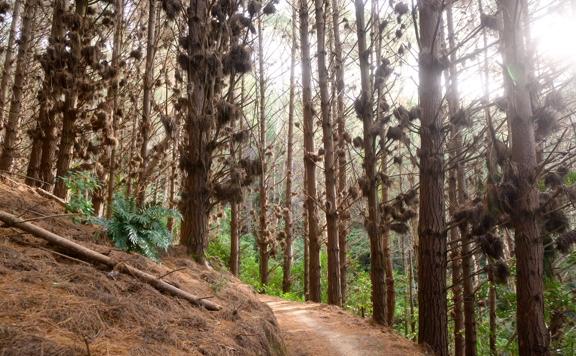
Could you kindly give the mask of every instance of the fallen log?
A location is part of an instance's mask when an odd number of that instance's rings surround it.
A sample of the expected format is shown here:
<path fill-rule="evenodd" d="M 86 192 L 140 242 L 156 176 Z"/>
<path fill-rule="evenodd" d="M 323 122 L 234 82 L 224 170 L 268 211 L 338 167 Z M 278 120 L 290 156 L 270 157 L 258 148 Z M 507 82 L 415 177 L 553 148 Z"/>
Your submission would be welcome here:
<path fill-rule="evenodd" d="M 107 256 L 92 250 L 81 245 L 28 222 L 24 222 L 15 216 L 4 211 L 0 211 L 0 220 L 4 222 L 8 227 L 14 227 L 43 239 L 59 247 L 68 252 L 81 257 L 86 260 L 106 265 L 118 271 L 137 278 L 151 285 L 160 291 L 186 300 L 195 305 L 200 306 L 212 311 L 221 310 L 221 306 L 205 299 L 193 295 L 166 282 L 152 275 L 142 271 L 124 263 L 119 263 L 113 259 Z"/>

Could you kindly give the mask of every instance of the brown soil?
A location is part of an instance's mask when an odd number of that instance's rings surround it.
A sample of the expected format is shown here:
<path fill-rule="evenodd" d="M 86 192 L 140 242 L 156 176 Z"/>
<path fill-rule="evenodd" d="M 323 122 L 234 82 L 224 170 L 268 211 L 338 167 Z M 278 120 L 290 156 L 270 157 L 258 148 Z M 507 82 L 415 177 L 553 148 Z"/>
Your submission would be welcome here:
<path fill-rule="evenodd" d="M 116 273 L 103 266 L 95 266 L 70 256 L 41 240 L 15 229 L 0 226 L 0 342 L 0 355 L 258 355 L 281 355 L 285 352 L 276 321 L 270 309 L 259 301 L 251 290 L 229 274 L 202 267 L 192 262 L 177 250 L 171 251 L 159 264 L 138 255 L 125 253 L 113 248 L 97 227 L 74 224 L 69 217 L 46 217 L 65 213 L 61 204 L 20 183 L 0 177 L 0 209 L 25 219 L 39 219 L 31 222 L 57 234 L 74 240 L 87 247 L 157 276 L 162 276 L 174 270 L 163 279 L 197 296 L 209 298 L 224 307 L 221 311 L 213 312 L 193 306 L 184 300 L 165 295 L 147 284 L 129 276 Z"/>
<path fill-rule="evenodd" d="M 289 355 L 294 356 L 310 355 L 315 356 L 363 356 L 376 355 L 399 356 L 426 355 L 428 354 L 417 345 L 396 334 L 388 328 L 378 326 L 364 319 L 353 316 L 339 308 L 321 304 L 292 302 L 269 296 L 261 296 L 260 300 L 266 302 L 272 309 L 278 321 L 286 346 Z"/>

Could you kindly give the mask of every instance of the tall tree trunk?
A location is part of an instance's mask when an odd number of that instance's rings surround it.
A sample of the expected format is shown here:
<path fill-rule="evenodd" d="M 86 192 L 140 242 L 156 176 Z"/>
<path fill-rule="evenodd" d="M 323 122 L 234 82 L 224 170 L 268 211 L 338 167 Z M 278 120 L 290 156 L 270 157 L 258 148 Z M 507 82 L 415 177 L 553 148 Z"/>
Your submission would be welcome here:
<path fill-rule="evenodd" d="M 324 5 L 324 0 L 315 0 L 315 9 L 317 44 L 317 53 L 321 107 L 322 125 L 324 153 L 324 164 L 325 186 L 326 202 L 325 207 L 326 225 L 328 245 L 328 304 L 341 305 L 340 272 L 338 231 L 338 220 L 336 190 L 336 184 L 337 180 L 334 157 L 334 151 L 333 128 L 331 114 L 330 97 L 328 87 L 328 73 L 326 63 L 325 32 L 326 27 Z"/>
<path fill-rule="evenodd" d="M 465 348 L 464 327 L 463 299 L 462 288 L 462 276 L 461 251 L 458 230 L 454 228 L 450 230 L 450 259 L 452 263 L 451 275 L 452 285 L 453 318 L 454 326 L 453 330 L 454 334 L 454 356 L 460 356 L 464 355 Z M 457 196 L 456 175 L 455 169 L 451 169 L 448 177 L 449 187 L 448 193 L 449 199 L 449 212 L 452 217 L 458 206 Z"/>
<path fill-rule="evenodd" d="M 21 116 L 20 114 L 22 105 L 23 93 L 27 71 L 30 59 L 31 37 L 33 30 L 35 18 L 35 13 L 39 4 L 37 0 L 26 0 L 22 22 L 21 34 L 18 43 L 18 51 L 14 76 L 14 82 L 12 90 L 12 96 L 8 118 L 6 126 L 6 133 L 4 141 L 2 145 L 2 153 L 0 156 L 0 171 L 11 171 L 13 167 L 19 136 Z"/>
<path fill-rule="evenodd" d="M 137 126 L 139 121 L 137 118 L 133 118 L 130 130 L 130 139 L 129 144 L 127 161 L 129 162 L 127 171 L 126 180 L 126 192 L 127 196 L 131 196 L 132 192 L 134 173 L 133 171 L 135 167 L 134 163 L 134 157 L 136 153 L 136 142 L 138 133 Z"/>
<path fill-rule="evenodd" d="M 309 265 L 309 240 L 308 217 L 308 211 L 305 206 L 302 213 L 303 221 L 303 236 L 302 234 L 304 249 L 303 253 L 304 265 L 303 277 L 304 289 L 304 297 L 305 301 L 310 300 Z M 305 190 L 307 186 L 307 181 L 306 170 L 304 173 L 303 184 Z"/>
<path fill-rule="evenodd" d="M 20 17 L 20 11 L 22 3 L 22 0 L 15 0 L 13 4 L 13 9 L 11 17 L 10 32 L 9 30 L 8 41 L 6 45 L 5 54 L 2 72 L 2 77 L 0 81 L 0 143 L 2 138 L 1 134 L 4 129 L 4 112 L 6 104 L 6 92 L 9 82 L 10 78 L 11 80 L 15 48 L 14 48 L 17 32 L 17 27 Z"/>
<path fill-rule="evenodd" d="M 496 345 L 496 291 L 494 281 L 493 269 L 488 268 L 489 292 L 488 296 L 489 316 L 489 338 L 490 356 L 498 356 Z M 495 177 L 497 168 L 493 138 L 489 136 L 487 144 L 487 154 L 488 186 L 487 190 L 490 190 L 489 186 L 495 184 L 493 177 Z M 489 102 L 490 97 L 489 86 L 489 64 L 487 51 L 484 51 L 483 60 L 483 99 L 485 103 Z M 484 113 L 487 125 L 492 127 L 492 122 L 491 118 L 490 107 L 486 106 L 484 109 Z M 488 48 L 488 38 L 486 28 L 483 28 L 482 35 L 484 48 Z M 482 0 L 478 0 L 479 11 L 483 14 L 483 9 Z M 471 288 L 471 278 L 464 282 L 469 284 L 468 288 Z M 474 296 L 472 293 L 472 305 L 475 305 Z M 510 256 L 504 252 L 505 258 L 509 260 Z M 474 306 L 470 309 L 474 312 Z M 471 257 L 465 256 L 469 259 Z"/>
<path fill-rule="evenodd" d="M 199 263 L 204 264 L 206 261 L 205 251 L 208 243 L 208 220 L 210 199 L 208 192 L 208 168 L 204 166 L 196 166 L 184 175 L 182 185 L 183 203 L 181 209 L 183 219 L 181 229 L 180 244 L 186 246 L 189 254 Z M 192 128 L 195 125 L 188 125 L 187 134 L 191 153 L 195 155 L 195 159 L 200 163 L 207 163 L 207 158 L 203 151 L 194 140 L 202 135 L 202 131 Z"/>
<path fill-rule="evenodd" d="M 120 71 L 119 65 L 120 63 L 120 56 L 122 49 L 123 28 L 124 10 L 124 0 L 114 0 L 115 12 L 115 25 L 112 54 L 112 60 L 111 65 L 116 71 Z M 113 145 L 111 149 L 109 160 L 109 171 L 107 184 L 106 203 L 106 217 L 110 218 L 112 214 L 112 205 L 115 185 L 117 145 Z M 114 136 L 118 135 L 118 117 L 117 113 L 118 103 L 118 86 L 112 85 L 108 93 L 108 97 L 111 102 L 112 118 L 112 128 Z M 173 200 L 174 186 L 173 187 L 174 179 L 171 179 L 170 194 L 170 209 Z M 172 178 L 176 169 L 172 163 Z M 175 139 L 177 141 L 177 134 Z"/>
<path fill-rule="evenodd" d="M 184 174 L 182 185 L 182 204 L 181 208 L 182 218 L 180 244 L 186 246 L 188 252 L 198 263 L 206 264 L 205 252 L 208 241 L 208 217 L 210 209 L 210 198 L 208 182 L 212 159 L 208 144 L 210 137 L 211 123 L 207 123 L 205 111 L 211 107 L 211 78 L 205 78 L 208 74 L 188 64 L 186 68 L 187 74 L 188 88 L 195 88 L 187 91 L 188 97 L 187 116 L 185 128 L 187 140 L 183 154 L 187 159 L 183 166 Z M 208 5 L 206 0 L 190 0 L 190 4 L 188 16 L 188 41 L 187 54 L 192 59 L 199 47 L 203 49 L 208 19 Z"/>
<path fill-rule="evenodd" d="M 418 270 L 417 262 L 418 250 L 419 252 L 418 243 L 418 231 L 419 219 L 412 219 L 410 223 L 410 229 L 411 245 L 408 251 L 408 288 L 410 316 L 410 329 L 413 334 L 416 332 L 416 320 L 414 291 L 415 287 L 414 269 Z M 409 175 L 408 178 L 410 189 L 416 189 L 415 180 L 414 175 Z M 416 166 L 412 165 L 412 171 Z M 416 256 L 416 262 L 415 264 L 414 256 Z M 415 336 L 412 340 L 416 340 Z"/>
<path fill-rule="evenodd" d="M 231 245 L 229 265 L 230 270 L 233 275 L 238 276 L 240 272 L 240 246 L 241 224 L 241 208 L 243 204 L 243 196 L 240 202 L 234 201 L 230 203 L 231 206 L 230 229 L 231 227 L 230 236 Z M 233 162 L 237 164 L 239 157 L 242 157 L 242 143 L 230 139 L 230 155 Z M 234 103 L 235 97 L 235 73 L 232 72 L 229 79 L 230 85 L 228 91 L 228 100 L 230 103 Z M 243 76 L 240 85 L 240 101 L 239 106 L 241 109 L 244 105 L 244 79 Z M 240 120 L 238 127 L 236 123 L 232 121 L 232 130 L 236 129 L 243 130 L 243 120 Z"/>
<path fill-rule="evenodd" d="M 171 210 L 175 208 L 175 199 L 176 187 L 178 176 L 178 168 L 177 164 L 178 160 L 178 151 L 180 134 L 179 129 L 175 136 L 174 142 L 172 148 L 172 154 L 170 167 L 170 171 L 168 199 L 168 206 Z M 169 217 L 167 222 L 167 226 L 170 232 L 174 234 L 174 224 L 175 220 L 173 217 Z M 108 208 L 107 212 L 111 210 Z"/>
<path fill-rule="evenodd" d="M 384 260 L 386 277 L 386 296 L 387 324 L 393 327 L 395 310 L 395 300 L 396 296 L 394 286 L 394 282 L 392 256 L 390 250 L 390 231 L 381 215 L 380 230 L 382 236 L 383 256 Z M 382 63 L 382 33 L 379 31 L 372 31 L 371 35 L 375 48 L 374 55 L 376 63 Z M 373 1 L 371 10 L 372 14 L 373 28 L 380 28 L 379 5 L 378 1 Z M 387 175 L 387 159 L 388 157 L 385 151 L 381 153 L 380 162 L 380 174 Z M 388 189 L 388 185 L 381 184 L 381 202 L 387 202 L 389 198 Z M 381 85 L 376 88 L 376 102 L 380 103 L 383 98 L 384 91 Z M 380 122 L 382 114 L 382 110 L 376 110 L 376 121 Z M 402 176 L 401 167 L 398 175 Z"/>
<path fill-rule="evenodd" d="M 443 116 L 441 111 L 442 91 L 441 78 L 443 69 L 440 64 L 442 40 L 442 9 L 429 1 L 421 0 L 418 2 L 420 38 L 419 69 L 419 93 L 421 112 L 420 136 L 421 140 L 420 157 L 420 191 L 418 273 L 419 343 L 427 344 L 439 355 L 443 356 L 448 354 L 447 293 L 446 294 L 447 247 L 444 210 L 444 183 Z"/>
<path fill-rule="evenodd" d="M 402 270 L 404 275 L 407 276 L 408 264 L 407 258 L 406 243 L 406 235 L 402 234 L 400 240 L 400 244 L 402 263 Z M 404 335 L 408 335 L 409 330 L 409 326 L 411 315 L 410 316 L 408 293 L 404 292 L 404 319 L 403 323 L 404 329 Z M 411 283 L 407 279 L 406 280 L 407 283 Z"/>
<path fill-rule="evenodd" d="M 462 286 L 462 269 L 461 258 L 470 258 L 461 254 L 458 230 L 454 227 L 450 232 L 452 271 L 453 296 L 454 344 L 454 356 L 471 355 L 476 355 L 475 329 L 467 330 L 468 337 L 465 344 L 463 301 Z M 452 124 L 450 134 L 451 160 L 456 160 L 455 167 L 450 170 L 449 175 L 448 193 L 449 199 L 449 212 L 452 217 L 457 208 L 465 203 L 464 168 L 461 161 L 462 142 L 460 126 Z M 451 63 L 446 74 L 448 105 L 448 111 L 450 116 L 458 115 L 459 110 L 458 75 L 455 64 L 456 56 L 455 34 L 453 20 L 452 5 L 448 5 L 446 14 L 447 26 L 447 36 Z M 461 226 L 462 235 L 467 235 L 466 226 Z M 471 316 L 467 315 L 469 321 L 474 319 L 473 310 Z M 475 324 L 466 323 L 467 327 Z M 473 345 L 468 343 L 473 341 Z"/>
<path fill-rule="evenodd" d="M 115 23 L 111 66 L 116 72 L 116 78 L 110 81 L 107 93 L 106 101 L 109 107 L 108 114 L 112 121 L 112 125 L 107 125 L 103 130 L 103 136 L 115 138 L 118 124 L 117 123 L 116 107 L 118 106 L 118 79 L 120 70 L 119 65 L 119 55 L 121 43 L 121 35 L 123 19 L 123 0 L 114 0 L 115 14 Z M 107 198 L 107 196 L 113 188 L 115 169 L 115 163 L 114 163 L 116 152 L 116 144 L 111 146 L 107 145 L 104 151 L 99 154 L 98 159 L 105 169 L 96 172 L 96 176 L 100 184 L 94 191 L 92 195 L 92 200 L 94 215 L 98 216 L 102 216 L 104 204 L 107 200 L 111 203 L 111 198 Z"/>
<path fill-rule="evenodd" d="M 380 213 L 378 205 L 378 194 L 376 176 L 375 136 L 371 132 L 373 121 L 373 104 L 371 83 L 369 75 L 370 64 L 366 36 L 366 26 L 364 18 L 364 0 L 355 0 L 355 7 L 358 43 L 358 50 L 360 61 L 361 87 L 361 93 L 358 99 L 363 108 L 362 115 L 364 139 L 363 138 L 364 158 L 363 162 L 366 182 L 363 192 L 367 199 L 368 213 L 366 228 L 370 241 L 370 251 L 371 259 L 370 263 L 372 290 L 373 320 L 378 323 L 385 325 L 387 320 L 385 266 L 383 247 L 380 230 Z"/>
<path fill-rule="evenodd" d="M 529 88 L 531 84 L 529 81 L 530 75 L 527 71 L 530 61 L 525 45 L 525 39 L 523 35 L 529 25 L 522 21 L 522 12 L 528 11 L 526 0 L 499 0 L 498 5 L 503 15 L 503 29 L 501 33 L 505 89 L 508 102 L 506 112 L 511 130 L 511 164 L 515 167 L 503 173 L 517 182 L 516 199 L 512 204 L 515 208 L 510 214 L 515 233 L 517 308 L 517 330 L 520 355 L 550 355 L 549 340 L 544 318 L 544 290 L 543 271 L 544 251 L 543 242 L 540 237 L 536 214 L 539 205 L 537 185 L 537 160 L 532 107 Z"/>
<path fill-rule="evenodd" d="M 229 267 L 230 271 L 233 275 L 238 276 L 240 272 L 240 246 L 241 224 L 241 210 L 242 202 L 230 202 L 231 209 L 230 226 L 230 254 Z M 239 157 L 241 157 L 241 143 L 236 143 L 231 139 L 230 146 L 230 154 L 233 162 L 237 162 Z M 244 83 L 242 80 L 240 91 L 240 107 L 242 107 L 244 103 L 244 89 L 243 85 Z M 229 99 L 232 102 L 234 95 L 234 90 L 230 90 Z M 240 130 L 242 130 L 242 121 L 240 121 Z M 231 76 L 231 83 L 235 79 Z M 236 125 L 233 122 L 232 125 Z"/>
<path fill-rule="evenodd" d="M 33 130 L 31 135 L 32 141 L 27 169 L 26 173 L 25 184 L 32 186 L 42 186 L 41 182 L 39 178 L 39 168 L 42 152 L 42 147 L 41 132 L 38 123 L 37 127 Z"/>
<path fill-rule="evenodd" d="M 259 182 L 259 204 L 260 202 L 258 244 L 259 252 L 259 266 L 260 282 L 264 285 L 268 285 L 269 273 L 268 265 L 270 254 L 269 248 L 270 232 L 267 219 L 268 201 L 267 182 L 267 165 L 265 152 L 267 148 L 266 135 L 267 131 L 266 116 L 266 82 L 264 76 L 263 36 L 261 18 L 258 21 L 258 48 L 259 70 L 259 133 L 259 151 L 262 168 L 262 172 Z"/>
<path fill-rule="evenodd" d="M 231 205 L 231 219 L 230 224 L 231 234 L 230 259 L 229 264 L 230 272 L 235 276 L 239 276 L 240 265 L 239 260 L 240 248 L 239 229 L 240 231 L 239 218 L 240 209 L 239 211 L 240 204 L 233 202 Z"/>
<path fill-rule="evenodd" d="M 308 255 L 309 263 L 308 267 L 309 287 L 309 296 L 311 301 L 317 302 L 321 302 L 320 247 L 320 236 L 318 222 L 316 182 L 316 177 L 314 156 L 315 152 L 314 145 L 314 118 L 312 98 L 311 79 L 311 70 L 310 47 L 308 35 L 309 25 L 308 5 L 307 0 L 300 0 L 299 14 L 300 18 L 300 37 L 302 65 L 302 85 L 304 140 L 304 161 L 306 178 L 305 195 L 305 204 L 307 212 L 308 234 Z"/>
<path fill-rule="evenodd" d="M 489 323 L 489 347 L 491 356 L 498 356 L 496 344 L 497 339 L 496 330 L 496 290 L 494 280 L 493 269 L 488 269 L 489 289 L 488 297 Z"/>
<path fill-rule="evenodd" d="M 72 57 L 77 59 L 75 63 L 71 65 L 72 75 L 77 79 L 73 81 L 72 87 L 66 95 L 63 111 L 63 123 L 58 152 L 58 158 L 56 164 L 56 176 L 57 178 L 54 190 L 54 194 L 59 197 L 64 199 L 67 195 L 67 188 L 63 178 L 67 176 L 73 157 L 73 147 L 76 135 L 75 122 L 77 118 L 77 105 L 78 97 L 77 82 L 78 78 L 84 76 L 85 74 L 80 63 L 82 44 L 81 39 L 82 39 L 85 25 L 84 20 L 88 6 L 88 0 L 75 0 L 75 12 L 82 20 L 77 36 L 70 40 L 70 49 Z"/>
<path fill-rule="evenodd" d="M 75 103 L 77 98 L 75 94 L 70 94 L 66 100 L 67 104 L 65 104 L 66 108 L 63 114 L 63 123 L 61 135 L 58 152 L 58 157 L 56 165 L 56 181 L 54 189 L 54 194 L 60 198 L 65 199 L 67 195 L 67 188 L 63 178 L 68 174 L 68 170 L 72 161 L 73 147 L 75 136 L 74 121 L 76 120 Z"/>
<path fill-rule="evenodd" d="M 381 223 L 381 227 L 383 250 L 383 257 L 385 262 L 386 284 L 387 321 L 388 325 L 392 326 L 394 322 L 395 306 L 395 302 L 396 296 L 394 286 L 392 255 L 390 251 L 390 231 L 383 221 Z M 381 184 L 381 201 L 385 202 L 389 200 L 388 187 L 386 184 Z M 387 155 L 383 152 L 381 159 L 381 168 L 380 172 L 383 174 L 387 174 Z M 399 175 L 402 176 L 401 167 Z M 378 92 L 381 92 L 379 88 Z"/>
<path fill-rule="evenodd" d="M 285 241 L 283 259 L 283 276 L 282 289 L 284 293 L 290 292 L 292 281 L 291 277 L 292 261 L 293 224 L 292 219 L 292 190 L 293 168 L 293 137 L 295 94 L 296 79 L 295 76 L 297 40 L 297 28 L 296 24 L 297 18 L 297 12 L 296 7 L 293 7 L 291 20 L 292 42 L 290 69 L 290 84 L 289 97 L 288 120 L 288 130 L 286 160 L 286 179 L 284 205 L 284 227 Z"/>
<path fill-rule="evenodd" d="M 140 133 L 141 145 L 140 150 L 141 162 L 138 182 L 137 187 L 137 200 L 139 206 L 144 204 L 147 184 L 145 175 L 147 165 L 148 147 L 148 143 L 150 138 L 151 120 L 151 107 L 153 98 L 154 86 L 154 63 L 156 48 L 156 28 L 157 6 L 158 2 L 155 0 L 149 0 L 149 12 L 147 34 L 147 48 L 145 66 L 143 89 L 143 98 L 142 119 L 140 125 Z"/>
<path fill-rule="evenodd" d="M 52 79 L 55 72 L 47 71 L 44 79 L 38 119 L 38 127 L 42 133 L 41 140 L 41 156 L 39 162 L 35 162 L 36 157 L 31 155 L 29 166 L 30 173 L 29 176 L 33 176 L 34 167 L 38 164 L 38 176 L 42 183 L 42 188 L 49 191 L 51 190 L 54 184 L 55 177 L 54 172 L 54 162 L 56 159 L 56 154 L 58 131 L 56 115 L 51 115 L 49 111 L 49 96 L 54 100 L 59 93 L 55 92 L 52 86 Z M 51 34 L 51 44 L 56 48 L 63 46 L 64 36 L 64 27 L 62 21 L 62 17 L 65 10 L 65 0 L 54 0 Z M 36 145 L 36 141 L 41 139 L 35 137 L 33 145 Z"/>
<path fill-rule="evenodd" d="M 336 96 L 335 113 L 337 124 L 338 141 L 337 148 L 337 162 L 338 166 L 337 181 L 337 185 L 339 216 L 338 234 L 340 257 L 339 255 L 340 269 L 342 303 L 346 301 L 347 271 L 347 252 L 346 248 L 347 244 L 346 238 L 348 233 L 348 225 L 349 221 L 348 214 L 349 207 L 345 204 L 346 200 L 347 178 L 345 126 L 344 85 L 344 64 L 342 52 L 342 45 L 340 37 L 340 5 L 338 0 L 332 0 L 332 24 L 334 44 L 335 70 L 335 78 L 336 82 L 335 86 Z"/>
<path fill-rule="evenodd" d="M 476 316 L 476 300 L 474 282 L 474 271 L 475 271 L 471 248 L 472 238 L 468 230 L 464 227 L 460 227 L 460 233 L 462 241 L 461 252 L 463 295 L 464 319 L 465 341 L 465 351 L 466 355 L 476 355 L 477 347 Z"/>
<path fill-rule="evenodd" d="M 408 252 L 408 288 L 409 310 L 410 310 L 409 315 L 409 319 L 410 329 L 411 333 L 415 333 L 416 329 L 415 324 L 415 320 L 414 316 L 415 314 L 414 309 L 415 311 L 414 300 L 414 284 L 413 269 L 414 271 L 413 262 L 413 252 L 411 248 Z"/>

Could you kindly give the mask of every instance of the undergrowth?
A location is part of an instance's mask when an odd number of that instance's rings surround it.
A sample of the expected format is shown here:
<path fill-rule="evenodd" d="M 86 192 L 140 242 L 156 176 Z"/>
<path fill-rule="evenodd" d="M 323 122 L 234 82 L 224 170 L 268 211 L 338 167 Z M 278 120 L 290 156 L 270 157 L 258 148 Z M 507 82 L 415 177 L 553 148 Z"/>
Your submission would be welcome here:
<path fill-rule="evenodd" d="M 180 220 L 180 214 L 175 210 L 165 208 L 157 204 L 148 204 L 143 207 L 139 208 L 134 199 L 127 198 L 121 194 L 117 194 L 114 198 L 112 209 L 112 215 L 110 219 L 96 219 L 95 221 L 104 227 L 108 236 L 115 244 L 119 248 L 125 251 L 133 251 L 153 259 L 158 259 L 158 251 L 167 249 L 172 244 L 172 235 L 167 226 L 168 217 L 176 220 Z"/>
<path fill-rule="evenodd" d="M 258 292 L 296 301 L 304 301 L 304 281 L 303 244 L 300 232 L 295 234 L 295 240 L 293 245 L 294 257 L 292 273 L 292 287 L 289 293 L 282 293 L 282 255 L 278 254 L 270 259 L 270 272 L 268 285 L 262 285 L 259 278 L 258 253 L 256 242 L 252 233 L 240 237 L 240 279 Z M 348 259 L 347 288 L 345 308 L 356 315 L 370 318 L 372 313 L 370 267 L 369 240 L 362 226 L 352 226 L 348 239 Z M 415 341 L 418 325 L 417 284 L 412 282 L 412 303 L 409 298 L 410 292 L 408 276 L 401 259 L 394 259 L 394 286 L 396 294 L 394 329 L 399 333 Z M 515 327 L 516 294 L 512 285 L 496 285 L 497 301 L 497 347 L 502 355 L 518 355 Z M 576 308 L 570 301 L 576 286 L 562 283 L 555 279 L 546 279 L 546 318 L 548 323 L 553 318 L 553 314 L 562 315 L 564 321 L 575 320 Z M 229 259 L 230 245 L 229 211 L 225 210 L 225 215 L 218 225 L 212 227 L 213 234 L 208 247 L 208 253 L 212 261 L 223 268 L 227 268 Z M 477 314 L 478 352 L 482 355 L 489 355 L 489 316 L 488 303 L 489 283 L 483 281 L 478 285 L 476 294 Z M 558 355 L 573 354 L 576 350 L 576 327 L 572 326 L 562 337 L 551 341 Z M 326 292 L 327 288 L 326 273 L 322 273 L 322 301 L 327 302 Z M 327 271 L 327 256 L 324 248 L 321 252 L 321 271 Z M 576 252 L 574 252 L 561 264 L 568 266 L 576 264 Z M 449 336 L 454 337 L 453 323 L 450 317 Z M 449 301 L 453 297 L 449 290 Z M 514 266 L 510 273 L 515 274 Z"/>
<path fill-rule="evenodd" d="M 69 200 L 66 206 L 66 211 L 75 214 L 74 219 L 76 223 L 84 222 L 92 216 L 94 215 L 94 209 L 91 198 L 90 198 L 93 192 L 101 186 L 93 173 L 85 171 L 74 171 L 62 178 L 69 191 Z"/>

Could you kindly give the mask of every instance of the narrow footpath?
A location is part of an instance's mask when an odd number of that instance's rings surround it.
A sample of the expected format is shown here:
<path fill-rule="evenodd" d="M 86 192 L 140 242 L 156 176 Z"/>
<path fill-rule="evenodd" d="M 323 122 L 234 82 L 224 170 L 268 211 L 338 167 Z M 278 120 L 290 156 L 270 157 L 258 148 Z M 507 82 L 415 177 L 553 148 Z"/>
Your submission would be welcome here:
<path fill-rule="evenodd" d="M 289 356 L 302 356 L 306 355 L 317 356 L 352 356 L 383 355 L 397 356 L 427 355 L 418 345 L 396 334 L 388 328 L 381 327 L 372 323 L 368 320 L 356 317 L 336 307 L 314 303 L 299 303 L 264 295 L 259 298 L 272 309 L 278 321 L 288 352 Z"/>

